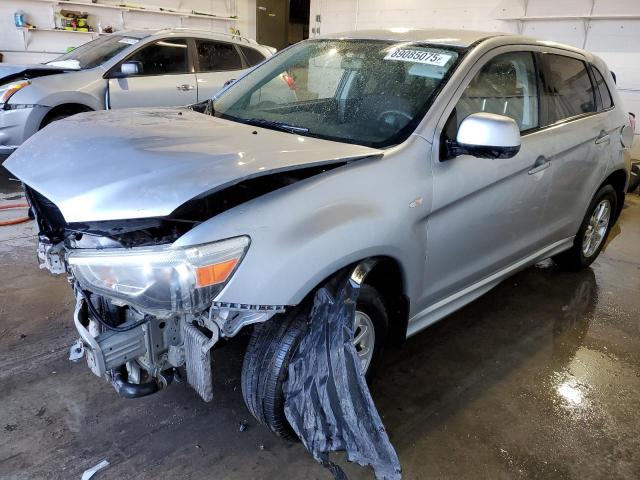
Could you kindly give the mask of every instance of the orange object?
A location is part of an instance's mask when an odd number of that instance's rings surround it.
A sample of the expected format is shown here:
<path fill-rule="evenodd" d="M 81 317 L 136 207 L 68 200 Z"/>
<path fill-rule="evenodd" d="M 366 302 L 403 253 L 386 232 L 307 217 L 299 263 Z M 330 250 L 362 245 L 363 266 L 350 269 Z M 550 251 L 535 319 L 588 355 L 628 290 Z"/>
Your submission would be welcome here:
<path fill-rule="evenodd" d="M 26 222 L 31 219 L 27 216 L 28 217 L 21 217 L 4 221 L 0 221 L 0 226 L 7 226 Z M 28 205 L 23 203 L 15 203 L 17 204 L 0 205 L 0 210 L 6 210 L 16 208 L 28 208 Z"/>
<path fill-rule="evenodd" d="M 197 279 L 196 284 L 197 288 L 213 285 L 224 282 L 229 276 L 237 264 L 239 259 L 235 258 L 223 262 L 211 265 L 196 268 Z"/>

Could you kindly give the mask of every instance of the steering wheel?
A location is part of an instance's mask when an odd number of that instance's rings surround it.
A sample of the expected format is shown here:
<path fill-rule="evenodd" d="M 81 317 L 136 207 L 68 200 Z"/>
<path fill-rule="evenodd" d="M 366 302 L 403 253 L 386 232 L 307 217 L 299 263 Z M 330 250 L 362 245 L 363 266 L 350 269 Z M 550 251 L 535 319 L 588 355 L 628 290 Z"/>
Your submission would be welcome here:
<path fill-rule="evenodd" d="M 400 117 L 404 117 L 407 121 L 411 121 L 413 117 L 409 114 L 405 112 L 398 110 L 387 110 L 380 113 L 377 118 L 377 121 L 381 121 L 385 124 L 392 127 L 397 127 L 399 124 Z"/>

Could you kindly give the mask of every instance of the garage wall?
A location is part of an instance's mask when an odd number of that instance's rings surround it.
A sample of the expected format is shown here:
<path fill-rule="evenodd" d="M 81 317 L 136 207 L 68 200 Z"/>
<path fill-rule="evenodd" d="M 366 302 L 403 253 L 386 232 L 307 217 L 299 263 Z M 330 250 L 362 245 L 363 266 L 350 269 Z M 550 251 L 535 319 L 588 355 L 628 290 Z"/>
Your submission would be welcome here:
<path fill-rule="evenodd" d="M 137 0 L 133 1 L 111 0 L 98 0 L 99 4 L 126 4 L 156 9 L 163 8 L 184 11 L 193 11 L 212 13 L 223 16 L 238 16 L 237 20 L 224 20 L 203 18 L 183 17 L 176 15 L 138 11 L 128 11 L 90 6 L 90 0 L 85 0 L 89 5 L 57 5 L 55 1 L 39 0 L 0 0 L 0 53 L 3 53 L 5 63 L 35 63 L 49 60 L 57 56 L 68 48 L 80 45 L 96 37 L 96 34 L 71 32 L 47 31 L 41 29 L 55 29 L 54 12 L 64 8 L 68 10 L 85 11 L 89 14 L 89 24 L 98 30 L 98 21 L 103 27 L 112 26 L 115 30 L 151 28 L 183 27 L 228 33 L 230 27 L 238 28 L 244 36 L 255 38 L 255 22 L 256 0 Z M 13 16 L 16 11 L 24 11 L 28 22 L 35 25 L 42 30 L 25 32 L 15 27 Z"/>
<path fill-rule="evenodd" d="M 384 0 L 311 0 L 310 30 L 312 36 L 350 30 L 393 27 L 470 29 L 519 33 L 533 37 L 561 42 L 589 50 L 602 57 L 617 75 L 618 81 L 617 85 L 626 110 L 636 112 L 640 126 L 640 0 L 395 0 L 391 2 Z M 637 131 L 632 155 L 640 160 L 640 132 Z"/>

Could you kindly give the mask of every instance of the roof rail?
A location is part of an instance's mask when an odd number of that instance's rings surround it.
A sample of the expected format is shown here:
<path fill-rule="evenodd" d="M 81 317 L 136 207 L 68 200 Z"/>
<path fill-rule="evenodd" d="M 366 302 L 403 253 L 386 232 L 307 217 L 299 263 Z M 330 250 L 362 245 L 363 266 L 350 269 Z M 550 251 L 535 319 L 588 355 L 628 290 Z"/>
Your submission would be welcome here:
<path fill-rule="evenodd" d="M 244 41 L 250 44 L 257 44 L 257 41 L 253 39 L 239 35 L 228 33 L 219 32 L 208 30 L 197 29 L 184 27 L 178 27 L 174 28 L 167 28 L 158 30 L 157 33 L 164 33 L 173 31 L 194 32 L 199 32 L 222 36 L 240 40 L 240 41 Z"/>

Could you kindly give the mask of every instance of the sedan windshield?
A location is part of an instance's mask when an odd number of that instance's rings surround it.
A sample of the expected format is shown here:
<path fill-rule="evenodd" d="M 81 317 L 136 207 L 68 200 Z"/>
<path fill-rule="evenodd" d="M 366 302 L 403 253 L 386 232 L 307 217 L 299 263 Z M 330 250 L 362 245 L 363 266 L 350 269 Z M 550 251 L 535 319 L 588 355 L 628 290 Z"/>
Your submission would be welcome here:
<path fill-rule="evenodd" d="M 70 52 L 46 63 L 50 65 L 73 69 L 87 69 L 96 67 L 109 60 L 122 51 L 137 43 L 140 39 L 126 36 L 109 34 L 102 36 L 75 49 Z"/>
<path fill-rule="evenodd" d="M 375 147 L 384 147 L 400 143 L 410 135 L 431 105 L 437 93 L 463 54 L 463 49 L 414 43 L 396 43 L 389 41 L 363 40 L 310 40 L 295 45 L 272 58 L 235 83 L 215 101 L 213 107 L 216 116 L 236 121 L 298 134 Z"/>

